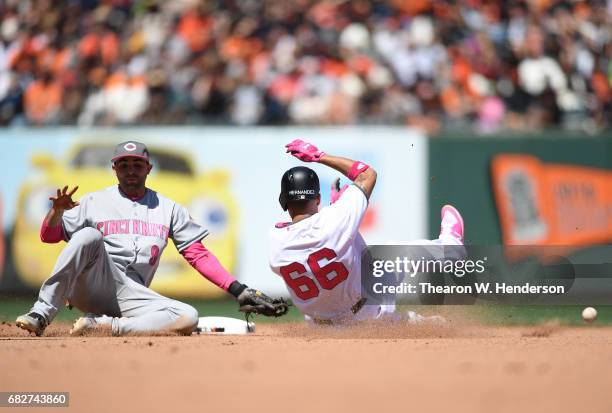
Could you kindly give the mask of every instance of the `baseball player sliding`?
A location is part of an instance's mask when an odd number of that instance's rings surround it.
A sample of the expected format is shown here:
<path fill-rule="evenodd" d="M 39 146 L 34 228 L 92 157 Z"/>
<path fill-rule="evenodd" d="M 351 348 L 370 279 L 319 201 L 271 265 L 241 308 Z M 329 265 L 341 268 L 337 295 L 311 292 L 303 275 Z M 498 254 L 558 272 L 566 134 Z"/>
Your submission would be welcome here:
<path fill-rule="evenodd" d="M 209 232 L 194 221 L 184 207 L 145 186 L 147 177 L 153 167 L 149 160 L 149 152 L 144 144 L 131 141 L 117 145 L 111 163 L 119 184 L 83 196 L 79 202 L 71 200 L 78 187 L 71 190 L 66 187 L 57 190 L 57 195 L 50 198 L 52 206 L 41 226 L 41 240 L 47 243 L 68 242 L 59 257 L 51 275 L 42 285 L 39 295 L 30 312 L 17 318 L 16 325 L 40 336 L 66 301 L 86 314 L 75 322 L 70 333 L 77 336 L 96 327 L 109 328 L 114 336 L 132 333 L 167 331 L 190 335 L 199 322 L 198 312 L 192 306 L 163 296 L 148 288 L 158 267 L 160 257 L 170 237 L 184 258 L 207 279 L 237 298 L 241 311 L 277 316 L 285 314 L 288 308 L 283 300 L 275 300 L 239 282 L 222 267 L 217 259 L 201 242 Z"/>
<path fill-rule="evenodd" d="M 412 311 L 405 314 L 395 314 L 395 305 L 366 304 L 369 298 L 361 296 L 361 257 L 366 245 L 358 230 L 368 205 L 368 201 L 376 183 L 377 175 L 374 169 L 364 163 L 324 153 L 315 146 L 298 139 L 286 145 L 287 151 L 303 162 L 319 162 L 338 171 L 348 177 L 354 183 L 338 191 L 332 187 L 332 204 L 319 210 L 320 200 L 318 176 L 312 169 L 300 166 L 289 169 L 282 177 L 279 201 L 283 210 L 288 211 L 292 222 L 276 224 L 270 231 L 269 261 L 272 270 L 284 279 L 294 303 L 310 322 L 325 324 L 335 324 L 386 317 L 419 322 L 426 319 Z M 463 219 L 454 207 L 447 205 L 442 208 L 441 232 L 438 240 L 415 241 L 415 245 L 463 245 L 464 231 Z M 432 317 L 436 321 L 442 317 Z"/>

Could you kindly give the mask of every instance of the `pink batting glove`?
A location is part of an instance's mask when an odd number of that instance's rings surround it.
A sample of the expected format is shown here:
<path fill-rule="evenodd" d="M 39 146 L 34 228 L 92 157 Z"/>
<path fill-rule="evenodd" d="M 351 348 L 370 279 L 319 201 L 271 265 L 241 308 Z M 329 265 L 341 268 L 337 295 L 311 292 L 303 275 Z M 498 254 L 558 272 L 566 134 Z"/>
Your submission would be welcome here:
<path fill-rule="evenodd" d="M 334 182 L 331 187 L 330 200 L 330 205 L 334 203 L 340 198 L 344 191 L 348 188 L 349 184 L 345 184 L 341 189 L 340 186 L 340 178 L 337 178 Z"/>
<path fill-rule="evenodd" d="M 319 150 L 317 147 L 307 142 L 303 141 L 299 139 L 295 139 L 295 140 L 286 145 L 285 145 L 287 153 L 290 153 L 297 158 L 304 162 L 319 162 L 320 158 L 324 155 L 324 152 Z"/>

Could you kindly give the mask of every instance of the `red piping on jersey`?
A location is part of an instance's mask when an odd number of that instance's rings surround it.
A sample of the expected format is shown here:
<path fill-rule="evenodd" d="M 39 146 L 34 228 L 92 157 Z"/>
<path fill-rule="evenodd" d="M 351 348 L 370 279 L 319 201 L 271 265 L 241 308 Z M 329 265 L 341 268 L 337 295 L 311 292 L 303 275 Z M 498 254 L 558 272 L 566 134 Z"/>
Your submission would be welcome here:
<path fill-rule="evenodd" d="M 202 276 L 221 288 L 226 291 L 229 287 L 236 279 L 224 269 L 214 254 L 208 250 L 206 248 L 201 242 L 196 242 L 182 250 L 181 254 L 193 268 L 197 270 Z"/>

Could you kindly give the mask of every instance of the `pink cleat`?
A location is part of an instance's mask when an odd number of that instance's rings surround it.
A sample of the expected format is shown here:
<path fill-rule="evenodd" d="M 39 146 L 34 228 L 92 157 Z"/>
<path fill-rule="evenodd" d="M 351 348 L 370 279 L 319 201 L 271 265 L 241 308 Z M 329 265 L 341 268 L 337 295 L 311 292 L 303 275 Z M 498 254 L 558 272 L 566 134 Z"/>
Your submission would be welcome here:
<path fill-rule="evenodd" d="M 441 223 L 440 238 L 451 237 L 461 244 L 464 242 L 464 224 L 462 216 L 456 208 L 450 205 L 444 205 L 441 210 Z"/>

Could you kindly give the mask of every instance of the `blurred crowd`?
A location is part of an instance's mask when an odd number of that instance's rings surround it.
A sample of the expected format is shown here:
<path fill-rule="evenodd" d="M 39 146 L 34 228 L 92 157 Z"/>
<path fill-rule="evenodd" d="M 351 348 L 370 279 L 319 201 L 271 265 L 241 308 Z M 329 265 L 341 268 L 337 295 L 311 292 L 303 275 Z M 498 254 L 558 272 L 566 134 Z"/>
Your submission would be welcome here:
<path fill-rule="evenodd" d="M 0 0 L 0 125 L 84 125 L 183 124 L 378 124 L 413 125 L 434 133 L 445 130 L 468 129 L 485 133 L 506 130 L 530 131 L 552 126 L 596 132 L 612 124 L 612 0 L 588 1 L 522 0 L 371 0 L 212 0 L 208 1 L 42 0 Z"/>

